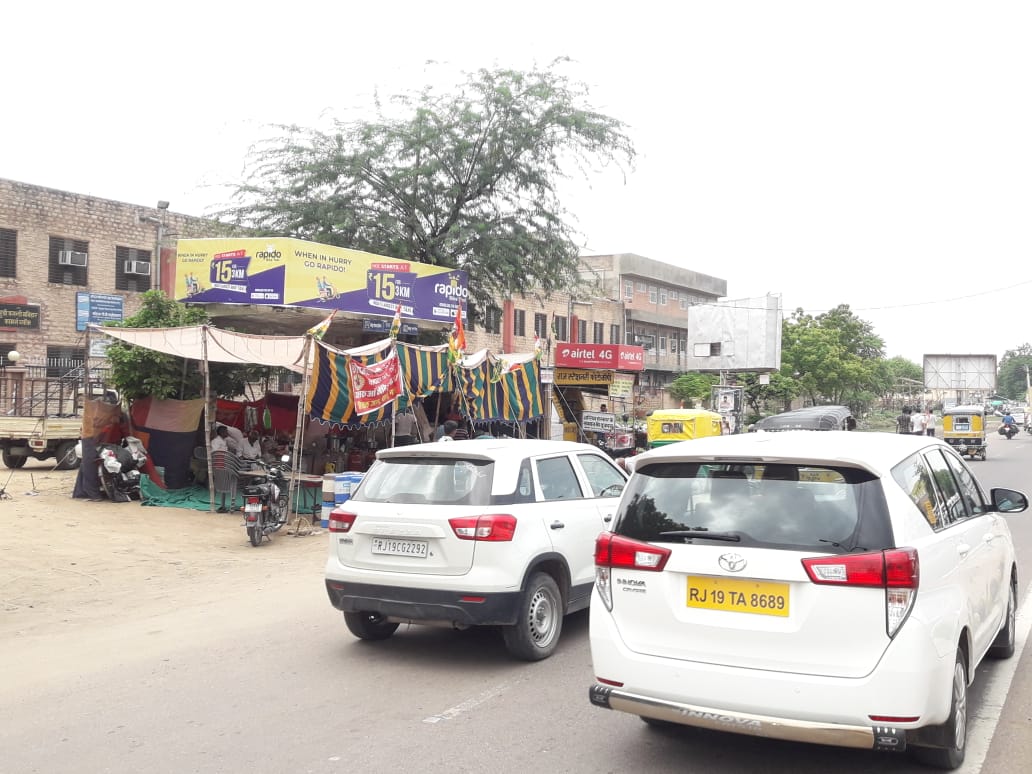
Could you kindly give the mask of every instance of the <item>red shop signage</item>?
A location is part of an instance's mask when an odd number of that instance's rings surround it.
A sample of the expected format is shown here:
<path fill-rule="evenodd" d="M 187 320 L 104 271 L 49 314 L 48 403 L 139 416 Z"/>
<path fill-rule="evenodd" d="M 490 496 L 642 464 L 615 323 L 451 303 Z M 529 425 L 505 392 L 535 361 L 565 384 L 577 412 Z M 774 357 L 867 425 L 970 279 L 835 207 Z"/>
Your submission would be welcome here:
<path fill-rule="evenodd" d="M 641 346 L 625 345 L 606 345 L 560 342 L 556 349 L 554 366 L 559 367 L 609 369 L 640 371 L 644 369 L 644 350 Z"/>

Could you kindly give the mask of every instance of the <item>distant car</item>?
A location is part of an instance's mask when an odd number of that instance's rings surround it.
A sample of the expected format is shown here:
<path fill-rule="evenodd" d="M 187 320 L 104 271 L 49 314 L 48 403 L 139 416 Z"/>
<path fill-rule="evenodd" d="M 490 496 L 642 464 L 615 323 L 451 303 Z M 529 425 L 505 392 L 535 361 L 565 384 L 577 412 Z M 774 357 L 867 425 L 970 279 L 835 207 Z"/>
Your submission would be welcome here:
<path fill-rule="evenodd" d="M 588 607 L 594 578 L 593 552 L 596 537 L 611 521 L 628 476 L 609 456 L 593 445 L 559 441 L 512 439 L 476 439 L 464 441 L 431 443 L 384 449 L 348 501 L 329 515 L 330 540 L 324 580 L 332 605 L 343 612 L 348 629 L 359 638 L 378 641 L 391 636 L 401 623 L 438 625 L 461 629 L 479 625 L 500 626 L 508 652 L 518 658 L 534 662 L 552 655 L 559 641 L 564 615 Z"/>
<path fill-rule="evenodd" d="M 947 444 L 930 437 L 880 433 L 782 432 L 704 439 L 673 445 L 638 456 L 612 528 L 598 538 L 589 637 L 596 682 L 588 692 L 594 705 L 638 715 L 649 724 L 672 723 L 788 740 L 895 751 L 910 747 L 922 762 L 945 769 L 960 766 L 966 750 L 967 689 L 983 657 L 1008 658 L 1014 653 L 1018 563 L 1005 515 L 1026 510 L 1028 501 L 1021 492 L 997 487 L 987 497 L 964 461 Z"/>

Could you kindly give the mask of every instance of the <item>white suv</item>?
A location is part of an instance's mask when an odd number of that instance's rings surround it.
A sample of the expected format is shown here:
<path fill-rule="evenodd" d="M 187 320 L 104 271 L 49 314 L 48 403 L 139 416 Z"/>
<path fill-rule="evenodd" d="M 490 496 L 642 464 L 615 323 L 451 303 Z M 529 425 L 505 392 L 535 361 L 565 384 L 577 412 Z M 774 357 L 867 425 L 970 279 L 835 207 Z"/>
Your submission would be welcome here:
<path fill-rule="evenodd" d="M 1006 658 L 1014 653 L 1017 574 L 1015 552 L 1004 514 L 1023 511 L 1028 503 L 1023 493 L 993 488 L 988 499 L 964 462 L 949 446 L 933 438 L 892 434 L 790 432 L 709 438 L 675 444 L 638 456 L 613 526 L 596 541 L 596 583 L 590 619 L 590 644 L 596 682 L 589 691 L 593 704 L 638 715 L 651 724 L 667 722 L 804 742 L 899 751 L 911 746 L 920 761 L 952 769 L 964 761 L 968 687 L 983 656 Z"/>
<path fill-rule="evenodd" d="M 510 654 L 530 662 L 550 656 L 559 640 L 564 615 L 588 607 L 594 576 L 593 553 L 596 537 L 609 526 L 627 478 L 624 472 L 598 448 L 580 443 L 515 439 L 476 439 L 396 447 L 377 452 L 377 459 L 348 501 L 331 512 L 329 554 L 325 570 L 327 591 L 332 605 L 343 612 L 348 629 L 360 639 L 379 640 L 391 636 L 402 622 L 466 628 L 477 625 L 500 625 Z"/>

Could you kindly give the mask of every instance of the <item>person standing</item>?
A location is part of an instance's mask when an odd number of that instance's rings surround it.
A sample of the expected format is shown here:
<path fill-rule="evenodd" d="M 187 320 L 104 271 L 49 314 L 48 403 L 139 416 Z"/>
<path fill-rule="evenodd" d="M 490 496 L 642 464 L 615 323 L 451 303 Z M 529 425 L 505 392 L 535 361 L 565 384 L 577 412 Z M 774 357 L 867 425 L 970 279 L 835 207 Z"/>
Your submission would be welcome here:
<path fill-rule="evenodd" d="M 925 416 L 925 434 L 930 437 L 935 437 L 936 433 L 935 426 L 935 417 L 931 409 L 926 409 Z"/>
<path fill-rule="evenodd" d="M 909 408 L 904 407 L 901 414 L 896 418 L 897 424 L 897 433 L 902 434 L 909 434 L 912 432 L 910 410 Z"/>
<path fill-rule="evenodd" d="M 211 440 L 210 446 L 212 453 L 219 451 L 229 451 L 228 436 L 228 427 L 224 425 L 218 425 L 214 435 Z"/>
<path fill-rule="evenodd" d="M 920 411 L 914 411 L 911 416 L 911 434 L 925 436 L 925 423 L 924 414 Z"/>
<path fill-rule="evenodd" d="M 411 410 L 407 408 L 396 415 L 394 422 L 394 445 L 399 446 L 410 445 L 414 443 L 413 432 L 415 425 L 415 417 Z"/>

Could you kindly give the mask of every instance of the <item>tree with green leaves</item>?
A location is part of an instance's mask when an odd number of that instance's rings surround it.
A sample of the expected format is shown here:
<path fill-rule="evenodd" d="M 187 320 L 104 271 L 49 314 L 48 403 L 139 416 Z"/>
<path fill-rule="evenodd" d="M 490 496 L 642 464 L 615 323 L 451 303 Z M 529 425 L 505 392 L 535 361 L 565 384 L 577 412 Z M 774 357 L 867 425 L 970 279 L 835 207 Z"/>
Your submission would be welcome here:
<path fill-rule="evenodd" d="M 999 393 L 1009 399 L 1024 402 L 1027 396 L 1029 382 L 1032 381 L 1032 345 L 1025 343 L 1013 350 L 1007 350 L 999 362 L 997 382 Z"/>
<path fill-rule="evenodd" d="M 781 376 L 793 379 L 800 390 L 815 406 L 824 403 L 848 405 L 857 415 L 866 410 L 887 381 L 883 340 L 875 334 L 871 324 L 857 317 L 847 305 L 843 304 L 815 317 L 798 308 L 783 324 Z"/>
<path fill-rule="evenodd" d="M 791 401 L 798 396 L 799 385 L 793 378 L 786 376 L 780 372 L 774 372 L 769 375 L 768 384 L 761 384 L 759 373 L 751 372 L 736 373 L 736 380 L 739 386 L 742 386 L 744 399 L 754 415 L 761 415 L 770 411 L 774 406 L 774 413 L 780 413 L 790 409 Z"/>
<path fill-rule="evenodd" d="M 717 381 L 716 377 L 697 373 L 683 373 L 674 379 L 668 387 L 669 394 L 676 400 L 683 403 L 687 407 L 693 407 L 694 401 L 708 399 L 711 394 L 711 388 Z"/>
<path fill-rule="evenodd" d="M 142 397 L 189 399 L 204 397 L 203 375 L 195 362 L 114 340 L 107 349 L 107 356 L 111 365 L 111 383 L 125 399 L 131 401 Z M 203 307 L 185 305 L 168 298 L 160 289 L 144 292 L 142 308 L 136 314 L 120 322 L 109 323 L 112 327 L 131 328 L 158 328 L 203 325 L 209 322 Z M 217 395 L 229 397 L 242 395 L 247 385 L 269 375 L 269 368 L 209 363 L 209 381 L 212 391 Z"/>
<path fill-rule="evenodd" d="M 579 249 L 571 217 L 561 203 L 557 185 L 576 171 L 584 174 L 609 165 L 621 168 L 634 162 L 635 151 L 622 122 L 590 107 L 586 87 L 561 74 L 563 59 L 527 72 L 508 69 L 479 70 L 448 94 L 428 87 L 375 105 L 373 118 L 334 122 L 329 130 L 280 126 L 281 136 L 258 147 L 250 159 L 248 176 L 235 192 L 236 204 L 221 215 L 260 234 L 296 237 L 470 272 L 473 305 L 481 310 L 496 305 L 498 299 L 538 292 L 545 294 L 576 287 Z"/>

